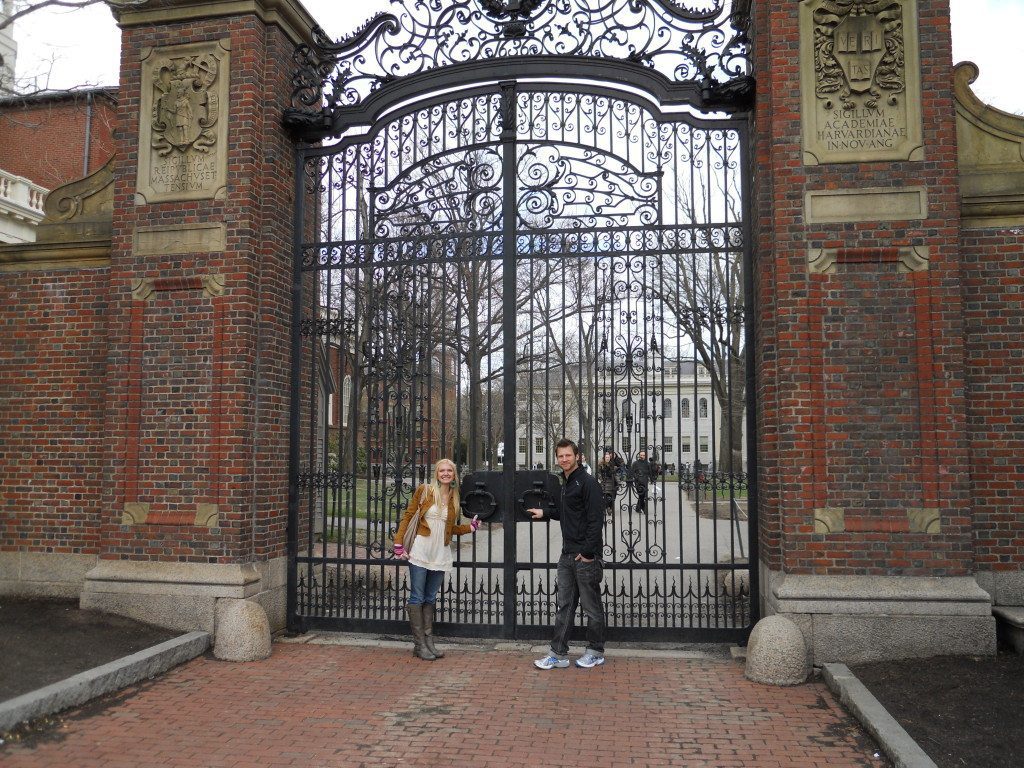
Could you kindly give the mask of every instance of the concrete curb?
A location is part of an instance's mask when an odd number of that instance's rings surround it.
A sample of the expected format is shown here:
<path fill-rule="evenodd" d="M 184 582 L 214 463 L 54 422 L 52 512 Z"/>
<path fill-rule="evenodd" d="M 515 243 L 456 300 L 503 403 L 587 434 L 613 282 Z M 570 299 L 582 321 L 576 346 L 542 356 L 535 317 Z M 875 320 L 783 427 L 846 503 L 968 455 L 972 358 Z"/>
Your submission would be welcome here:
<path fill-rule="evenodd" d="M 406 650 L 411 649 L 411 639 L 397 639 L 393 636 L 383 637 L 340 632 L 312 631 L 295 637 L 275 637 L 274 643 L 342 646 L 349 647 L 364 647 Z M 616 645 L 606 651 L 605 656 L 609 658 L 641 658 L 719 660 L 729 660 L 735 658 L 732 650 L 725 643 L 715 644 L 703 644 L 698 647 L 684 648 L 635 648 Z M 539 644 L 535 641 L 479 640 L 472 642 L 452 642 L 447 638 L 434 637 L 438 649 L 446 651 L 498 652 L 542 655 L 549 650 L 549 643 Z M 571 656 L 582 656 L 585 651 L 585 645 L 573 644 L 568 651 Z"/>
<path fill-rule="evenodd" d="M 823 664 L 823 676 L 828 686 L 876 740 L 897 768 L 938 768 L 931 759 L 849 669 L 845 664 Z"/>
<path fill-rule="evenodd" d="M 211 637 L 207 632 L 191 632 L 147 649 L 70 677 L 58 682 L 0 703 L 0 733 L 7 732 L 20 723 L 78 705 L 103 694 L 120 689 L 144 679 L 154 676 L 204 653 L 210 645 Z"/>

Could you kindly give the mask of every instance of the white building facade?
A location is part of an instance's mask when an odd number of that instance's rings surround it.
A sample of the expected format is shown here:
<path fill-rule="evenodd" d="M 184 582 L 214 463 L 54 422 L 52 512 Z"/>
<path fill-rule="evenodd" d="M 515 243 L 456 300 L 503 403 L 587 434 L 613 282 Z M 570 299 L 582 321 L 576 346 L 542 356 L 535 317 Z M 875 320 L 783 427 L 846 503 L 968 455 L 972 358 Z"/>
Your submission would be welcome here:
<path fill-rule="evenodd" d="M 710 469 L 721 463 L 719 456 L 723 445 L 734 444 L 746 465 L 745 424 L 731 424 L 716 396 L 711 377 L 706 367 L 690 359 L 677 363 L 667 362 L 641 381 L 621 381 L 599 374 L 592 378 L 596 386 L 569 386 L 566 382 L 588 378 L 564 376 L 562 371 L 553 369 L 517 383 L 517 432 L 516 463 L 519 468 L 549 468 L 554 466 L 554 444 L 563 436 L 579 441 L 587 462 L 593 468 L 606 450 L 616 451 L 626 462 L 632 461 L 642 449 L 670 475 L 698 464 Z"/>

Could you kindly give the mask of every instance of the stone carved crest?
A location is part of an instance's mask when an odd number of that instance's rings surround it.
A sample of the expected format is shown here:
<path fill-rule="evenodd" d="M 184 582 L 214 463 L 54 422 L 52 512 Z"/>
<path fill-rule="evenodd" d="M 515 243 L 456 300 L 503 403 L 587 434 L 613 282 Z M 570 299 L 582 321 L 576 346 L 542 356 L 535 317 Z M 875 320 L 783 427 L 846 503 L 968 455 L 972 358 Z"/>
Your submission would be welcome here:
<path fill-rule="evenodd" d="M 228 126 L 230 62 L 230 41 L 225 39 L 157 48 L 145 48 L 140 52 L 142 84 L 139 112 L 139 154 L 136 204 L 147 204 L 159 201 L 213 199 L 226 196 L 227 182 Z"/>
<path fill-rule="evenodd" d="M 916 0 L 800 0 L 800 56 L 801 116 L 805 164 L 865 162 L 887 160 L 919 161 L 924 159 L 918 17 Z"/>
<path fill-rule="evenodd" d="M 824 100 L 826 109 L 836 106 L 849 111 L 861 106 L 872 110 L 885 95 L 890 106 L 897 103 L 896 95 L 906 90 L 902 6 L 894 0 L 826 0 L 814 12 L 814 61 L 817 97 Z"/>
<path fill-rule="evenodd" d="M 202 153 L 207 153 L 216 142 L 216 127 L 220 112 L 219 94 L 212 88 L 219 74 L 219 61 L 211 54 L 205 53 L 200 55 L 161 58 L 152 64 L 153 72 L 152 146 L 160 157 L 166 157 L 175 151 L 184 152 L 191 148 Z"/>

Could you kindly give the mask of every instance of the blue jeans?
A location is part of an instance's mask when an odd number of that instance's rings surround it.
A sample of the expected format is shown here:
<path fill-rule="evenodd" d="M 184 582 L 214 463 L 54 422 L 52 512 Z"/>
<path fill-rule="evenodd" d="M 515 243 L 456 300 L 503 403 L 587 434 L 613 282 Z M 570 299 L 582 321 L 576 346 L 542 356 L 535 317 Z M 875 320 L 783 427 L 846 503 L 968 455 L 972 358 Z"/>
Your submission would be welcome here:
<path fill-rule="evenodd" d="M 568 642 L 577 609 L 581 605 L 587 620 L 587 651 L 598 657 L 604 655 L 606 621 L 601 594 L 603 567 L 599 559 L 588 563 L 575 560 L 575 555 L 562 553 L 557 566 L 556 610 L 554 634 L 551 646 L 551 653 L 559 658 L 566 658 L 569 650 Z"/>
<path fill-rule="evenodd" d="M 444 579 L 444 571 L 434 571 L 409 563 L 409 574 L 411 593 L 408 601 L 410 605 L 433 604 L 436 598 Z"/>

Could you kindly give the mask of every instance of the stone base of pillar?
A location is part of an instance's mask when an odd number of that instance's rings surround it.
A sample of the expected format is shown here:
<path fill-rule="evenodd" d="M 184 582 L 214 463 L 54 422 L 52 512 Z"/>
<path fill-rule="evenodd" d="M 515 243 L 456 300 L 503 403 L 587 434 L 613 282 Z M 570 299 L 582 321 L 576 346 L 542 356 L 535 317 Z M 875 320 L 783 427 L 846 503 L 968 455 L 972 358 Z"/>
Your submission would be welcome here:
<path fill-rule="evenodd" d="M 796 575 L 768 570 L 761 565 L 762 596 L 765 615 L 780 614 L 792 620 L 800 628 L 815 665 L 832 662 L 851 664 L 895 659 L 947 655 L 990 655 L 996 652 L 997 638 L 991 598 L 972 577 L 836 576 Z"/>
<path fill-rule="evenodd" d="M 24 597 L 57 598 L 79 598 L 86 575 L 98 562 L 97 555 L 33 552 L 0 552 L 0 595 Z"/>
<path fill-rule="evenodd" d="M 266 611 L 272 631 L 285 627 L 287 558 L 281 557 L 270 561 L 241 564 L 180 563 L 101 560 L 87 573 L 79 605 L 84 609 L 101 610 L 159 626 L 182 631 L 204 631 L 214 634 L 217 600 L 224 598 L 253 600 Z"/>

